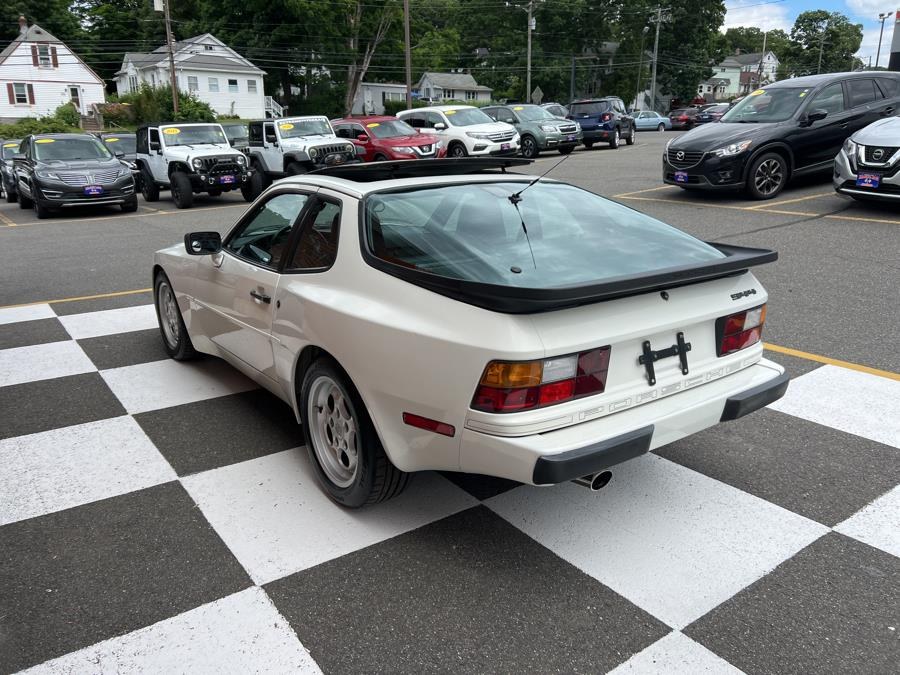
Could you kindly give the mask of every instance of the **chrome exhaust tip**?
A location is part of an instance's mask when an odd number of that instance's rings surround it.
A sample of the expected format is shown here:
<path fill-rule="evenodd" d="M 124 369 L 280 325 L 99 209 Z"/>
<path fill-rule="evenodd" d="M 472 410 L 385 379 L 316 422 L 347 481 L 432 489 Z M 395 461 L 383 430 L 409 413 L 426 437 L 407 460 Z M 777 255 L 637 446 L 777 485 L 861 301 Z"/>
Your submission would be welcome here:
<path fill-rule="evenodd" d="M 608 470 L 575 479 L 572 482 L 579 485 L 587 487 L 592 491 L 598 491 L 608 484 L 612 477 L 612 472 Z"/>

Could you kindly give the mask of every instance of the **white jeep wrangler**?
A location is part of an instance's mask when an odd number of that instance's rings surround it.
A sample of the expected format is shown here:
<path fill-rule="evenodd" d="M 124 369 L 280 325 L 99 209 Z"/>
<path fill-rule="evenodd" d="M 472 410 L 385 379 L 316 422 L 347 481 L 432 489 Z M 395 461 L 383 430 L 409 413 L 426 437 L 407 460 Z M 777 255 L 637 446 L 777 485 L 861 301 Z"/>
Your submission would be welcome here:
<path fill-rule="evenodd" d="M 304 116 L 254 121 L 249 124 L 249 145 L 244 150 L 248 155 L 253 171 L 251 186 L 253 197 L 257 196 L 276 178 L 304 173 L 327 166 L 359 162 L 356 147 L 347 141 L 337 137 L 327 117 L 321 116 Z"/>
<path fill-rule="evenodd" d="M 172 123 L 141 126 L 136 133 L 136 160 L 141 176 L 141 192 L 148 203 L 158 201 L 160 189 L 170 189 L 175 205 L 180 209 L 192 207 L 194 193 L 205 192 L 214 197 L 231 190 L 240 189 L 246 201 L 252 201 L 253 197 L 250 187 L 249 159 L 241 152 L 232 148 L 220 123 Z"/>

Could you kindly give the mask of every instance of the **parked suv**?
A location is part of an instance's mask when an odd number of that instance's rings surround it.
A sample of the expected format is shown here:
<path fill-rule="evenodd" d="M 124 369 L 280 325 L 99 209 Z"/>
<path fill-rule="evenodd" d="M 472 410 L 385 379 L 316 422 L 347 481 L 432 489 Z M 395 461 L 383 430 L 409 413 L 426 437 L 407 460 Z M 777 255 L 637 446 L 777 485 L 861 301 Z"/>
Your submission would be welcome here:
<path fill-rule="evenodd" d="M 606 97 L 601 98 L 577 101 L 570 104 L 568 118 L 577 121 L 582 129 L 584 146 L 589 149 L 597 142 L 608 142 L 610 147 L 614 149 L 619 147 L 622 137 L 629 146 L 635 143 L 635 129 L 634 118 L 626 112 L 625 105 L 619 97 Z"/>
<path fill-rule="evenodd" d="M 0 197 L 4 198 L 9 203 L 13 203 L 17 201 L 17 191 L 16 182 L 13 170 L 13 156 L 18 154 L 20 145 L 22 139 L 5 139 L 0 144 Z"/>
<path fill-rule="evenodd" d="M 192 207 L 194 193 L 206 193 L 213 197 L 239 188 L 247 201 L 253 200 L 249 190 L 250 173 L 246 156 L 231 147 L 221 126 L 215 123 L 169 123 L 141 126 L 137 131 L 137 162 L 141 175 L 141 192 L 147 202 L 158 201 L 160 189 L 170 189 L 175 206 L 180 209 Z"/>
<path fill-rule="evenodd" d="M 114 154 L 95 136 L 85 133 L 29 135 L 23 140 L 13 160 L 20 209 L 33 208 L 38 219 L 46 218 L 54 209 L 88 205 L 120 205 L 124 212 L 137 211 L 137 198 L 131 169 L 120 159 L 121 153 Z"/>
<path fill-rule="evenodd" d="M 481 109 L 494 120 L 513 125 L 520 135 L 520 145 L 523 156 L 530 158 L 536 158 L 542 150 L 558 149 L 561 154 L 569 154 L 581 140 L 581 130 L 576 122 L 557 118 L 547 110 L 538 105 L 523 104 L 508 106 L 492 106 Z"/>
<path fill-rule="evenodd" d="M 897 203 L 900 199 L 900 117 L 885 117 L 869 125 L 846 139 L 840 152 L 834 162 L 833 185 L 837 192 L 861 201 L 884 201 Z"/>
<path fill-rule="evenodd" d="M 245 150 L 255 171 L 251 181 L 251 189 L 254 197 L 261 193 L 275 178 L 301 174 L 323 167 L 358 162 L 355 145 L 337 137 L 328 119 L 323 116 L 305 116 L 252 121 L 249 126 L 249 145 Z"/>
<path fill-rule="evenodd" d="M 900 111 L 900 73 L 879 71 L 824 74 L 783 80 L 753 91 L 724 115 L 718 123 L 703 125 L 669 141 L 662 158 L 664 182 L 685 188 L 726 190 L 743 189 L 754 199 L 768 199 L 778 195 L 792 177 L 832 170 L 835 157 L 848 137 L 872 122 L 895 115 Z"/>
<path fill-rule="evenodd" d="M 686 130 L 691 129 L 697 125 L 700 112 L 698 108 L 694 107 L 677 108 L 669 113 L 669 118 L 672 125 L 672 129 L 679 130 Z"/>
<path fill-rule="evenodd" d="M 441 158 L 446 155 L 446 148 L 436 135 L 418 132 L 404 121 L 392 116 L 366 116 L 332 120 L 332 125 L 338 137 L 349 140 L 356 146 L 359 157 L 364 161 Z"/>
<path fill-rule="evenodd" d="M 512 125 L 500 122 L 496 122 L 478 108 L 464 105 L 444 105 L 400 111 L 397 116 L 413 127 L 437 134 L 447 145 L 447 154 L 452 157 L 495 155 L 514 155 L 519 153 L 519 135 Z"/>

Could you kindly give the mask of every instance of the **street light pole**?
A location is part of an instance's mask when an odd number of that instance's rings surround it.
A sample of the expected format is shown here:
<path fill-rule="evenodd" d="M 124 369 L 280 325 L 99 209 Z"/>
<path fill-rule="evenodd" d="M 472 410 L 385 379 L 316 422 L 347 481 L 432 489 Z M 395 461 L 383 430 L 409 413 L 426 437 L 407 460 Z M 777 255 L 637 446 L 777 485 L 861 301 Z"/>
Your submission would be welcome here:
<path fill-rule="evenodd" d="M 877 68 L 879 64 L 880 56 L 880 51 L 882 42 L 883 32 L 885 20 L 891 16 L 894 12 L 890 12 L 886 13 L 879 13 L 878 17 L 881 23 L 881 26 L 879 36 L 878 47 L 876 55 L 875 68 Z"/>
<path fill-rule="evenodd" d="M 178 102 L 178 92 L 173 49 L 173 37 L 171 29 L 170 14 L 170 0 L 165 0 L 164 5 L 164 16 L 170 72 L 173 109 L 173 114 L 177 117 L 179 111 Z"/>
<path fill-rule="evenodd" d="M 646 36 L 649 30 L 649 26 L 645 26 L 642 31 L 641 44 L 639 55 L 639 62 L 637 74 L 635 96 L 635 110 L 639 110 L 638 98 L 640 93 L 640 86 L 642 71 L 642 58 L 644 51 L 644 44 Z"/>
<path fill-rule="evenodd" d="M 651 92 L 651 109 L 656 110 L 656 84 L 657 74 L 658 48 L 660 28 L 662 17 L 662 8 L 658 7 L 656 11 L 656 15 L 655 19 L 650 19 L 656 23 L 653 57 Z"/>

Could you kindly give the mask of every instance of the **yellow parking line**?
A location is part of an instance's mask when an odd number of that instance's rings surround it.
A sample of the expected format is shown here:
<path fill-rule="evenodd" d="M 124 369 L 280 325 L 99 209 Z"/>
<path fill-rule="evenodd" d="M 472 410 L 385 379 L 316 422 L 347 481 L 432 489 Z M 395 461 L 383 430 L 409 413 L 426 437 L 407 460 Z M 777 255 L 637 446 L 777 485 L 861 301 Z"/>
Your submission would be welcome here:
<path fill-rule="evenodd" d="M 51 219 L 26 223 L 21 223 L 9 225 L 18 227 L 40 225 L 49 225 L 75 223 L 81 223 L 97 221 L 109 221 L 117 219 L 142 218 L 147 218 L 157 216 L 181 214 L 186 215 L 185 211 L 177 210 L 160 210 L 152 213 L 142 213 L 114 216 L 110 215 L 76 219 L 61 220 Z M 202 207 L 202 213 L 213 210 L 228 209 L 242 207 L 246 208 L 247 204 L 231 204 L 227 205 L 208 207 Z"/>
<path fill-rule="evenodd" d="M 897 373 L 841 360 L 776 345 L 769 343 L 764 343 L 764 348 L 770 351 L 820 363 L 837 366 L 894 380 L 900 381 L 900 373 Z"/>
<path fill-rule="evenodd" d="M 0 213 L 0 222 L 9 227 L 15 227 L 16 223 L 14 222 L 5 215 L 2 213 Z"/>
<path fill-rule="evenodd" d="M 59 299 L 37 301 L 33 302 L 1 306 L 0 309 L 5 309 L 45 304 L 53 304 L 89 300 L 118 297 L 137 294 L 151 292 L 153 288 L 138 289 L 123 291 L 91 295 L 71 297 Z"/>
<path fill-rule="evenodd" d="M 787 204 L 795 203 L 809 200 L 836 194 L 832 191 L 831 192 L 819 193 L 802 197 L 774 202 L 764 202 L 758 205 L 748 207 L 744 207 L 748 210 L 760 210 L 773 207 L 778 207 Z"/>
<path fill-rule="evenodd" d="M 887 219 L 868 217 L 862 217 L 838 215 L 827 215 L 823 218 L 865 222 L 884 223 L 889 224 L 900 225 L 900 220 L 892 219 Z"/>
<path fill-rule="evenodd" d="M 732 205 L 718 204 L 713 204 L 702 202 L 694 202 L 682 201 L 649 197 L 625 196 L 619 196 L 620 198 L 632 200 L 658 202 L 686 206 L 690 207 L 713 208 L 732 210 L 748 211 L 786 215 L 812 217 L 816 217 L 822 215 L 817 213 L 788 210 L 774 209 L 766 209 L 764 210 Z"/>
<path fill-rule="evenodd" d="M 629 192 L 613 195 L 612 199 L 619 198 L 628 198 L 632 195 L 640 194 L 662 190 L 670 190 L 674 189 L 672 186 L 666 185 L 651 188 Z"/>

